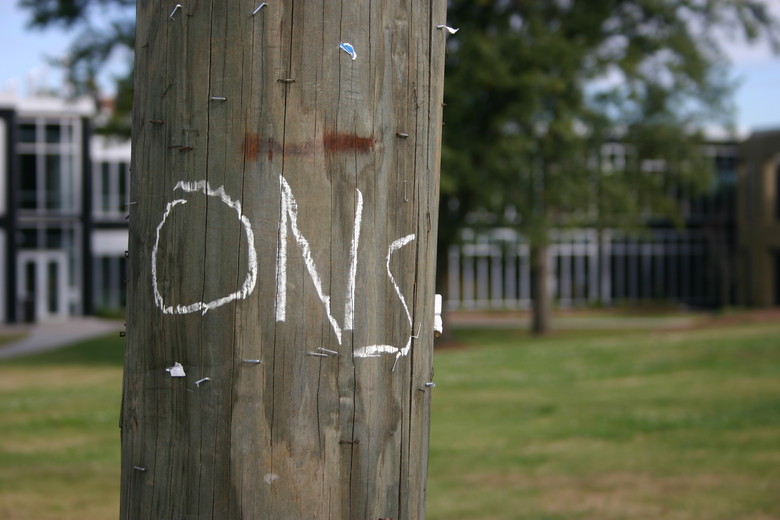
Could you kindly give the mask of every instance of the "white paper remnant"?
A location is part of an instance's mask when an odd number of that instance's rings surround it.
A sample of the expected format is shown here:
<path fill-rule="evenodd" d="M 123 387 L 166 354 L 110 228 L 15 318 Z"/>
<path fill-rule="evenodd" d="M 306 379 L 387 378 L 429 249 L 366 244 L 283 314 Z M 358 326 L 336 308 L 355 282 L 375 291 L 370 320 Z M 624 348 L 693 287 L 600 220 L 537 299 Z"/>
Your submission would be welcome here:
<path fill-rule="evenodd" d="M 354 61 L 357 57 L 357 54 L 352 44 L 345 42 L 343 42 L 339 44 L 339 48 L 344 51 L 352 57 L 350 58 Z"/>
<path fill-rule="evenodd" d="M 441 314 L 442 312 L 442 297 L 439 293 L 435 295 L 434 316 L 434 336 L 437 338 L 441 336 L 443 332 L 443 323 Z"/>
<path fill-rule="evenodd" d="M 443 29 L 447 30 L 450 34 L 454 34 L 460 29 L 458 28 L 453 28 L 449 26 L 445 25 L 437 25 L 438 30 L 439 29 Z"/>
<path fill-rule="evenodd" d="M 272 473 L 269 473 L 264 476 L 264 479 L 263 479 L 266 484 L 271 485 L 274 481 L 278 479 L 280 477 L 276 474 Z"/>
<path fill-rule="evenodd" d="M 170 373 L 171 377 L 185 377 L 185 372 L 181 363 L 175 362 L 173 366 L 165 369 L 166 371 Z"/>

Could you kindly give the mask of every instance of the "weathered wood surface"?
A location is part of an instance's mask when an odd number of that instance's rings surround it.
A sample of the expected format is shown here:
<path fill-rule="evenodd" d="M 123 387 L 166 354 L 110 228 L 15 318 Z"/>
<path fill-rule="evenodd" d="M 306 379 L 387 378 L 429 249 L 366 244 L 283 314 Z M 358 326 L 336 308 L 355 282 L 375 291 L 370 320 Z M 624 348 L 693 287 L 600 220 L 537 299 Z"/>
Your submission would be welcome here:
<path fill-rule="evenodd" d="M 432 355 L 435 252 L 444 49 L 445 0 L 341 1 L 332 0 L 272 1 L 253 15 L 260 1 L 192 0 L 182 3 L 138 0 L 133 159 L 127 347 L 122 416 L 122 519 L 415 519 L 424 517 Z M 338 45 L 349 41 L 357 52 L 355 61 Z M 175 377 L 165 369 L 181 364 L 187 376 Z"/>

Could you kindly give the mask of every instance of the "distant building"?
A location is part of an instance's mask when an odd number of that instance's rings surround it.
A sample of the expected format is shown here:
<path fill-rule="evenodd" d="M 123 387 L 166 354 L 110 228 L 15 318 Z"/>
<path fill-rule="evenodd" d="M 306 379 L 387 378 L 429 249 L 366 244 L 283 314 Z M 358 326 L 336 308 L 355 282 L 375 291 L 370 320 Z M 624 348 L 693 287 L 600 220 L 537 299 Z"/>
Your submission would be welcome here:
<path fill-rule="evenodd" d="M 61 319 L 69 316 L 119 312 L 124 306 L 127 238 L 126 206 L 129 190 L 130 143 L 117 142 L 93 135 L 92 121 L 96 115 L 94 103 L 90 99 L 66 100 L 47 97 L 17 98 L 0 96 L 0 288 L 3 292 L 0 302 L 0 321 L 16 322 Z"/>
<path fill-rule="evenodd" d="M 553 297 L 560 307 L 648 302 L 662 302 L 700 307 L 717 307 L 734 303 L 737 282 L 734 276 L 735 208 L 738 148 L 736 142 L 723 141 L 710 143 L 703 151 L 715 164 L 715 177 L 711 191 L 702 195 L 694 195 L 680 185 L 674 193 L 681 207 L 684 226 L 679 228 L 663 221 L 648 220 L 648 229 L 641 235 L 627 235 L 614 229 L 579 228 L 553 231 L 549 253 Z M 532 305 L 532 289 L 529 249 L 522 236 L 511 228 L 462 229 L 459 243 L 450 247 L 447 258 L 438 259 L 447 266 L 446 287 L 442 287 L 448 307 L 452 309 L 527 309 Z M 602 150 L 602 159 L 619 168 L 627 162 L 628 147 L 621 142 L 606 144 Z M 662 171 L 663 163 L 656 160 L 649 171 Z"/>
<path fill-rule="evenodd" d="M 740 144 L 739 193 L 737 216 L 738 245 L 737 250 L 739 285 L 738 302 L 745 305 L 756 306 L 780 305 L 780 129 L 755 133 Z"/>
<path fill-rule="evenodd" d="M 0 96 L 0 322 L 18 322 L 62 319 L 75 315 L 118 314 L 124 308 L 126 297 L 130 143 L 93 134 L 93 121 L 97 116 L 94 103 L 89 99 L 27 98 Z M 713 142 L 703 152 L 713 159 L 717 174 L 710 192 L 695 197 L 681 188 L 677 195 L 683 209 L 685 227 L 679 228 L 653 221 L 643 236 L 627 236 L 613 229 L 580 229 L 555 231 L 549 259 L 555 282 L 552 292 L 560 307 L 658 301 L 709 307 L 737 304 L 765 306 L 780 304 L 780 131 L 756 133 L 743 142 Z M 450 309 L 529 309 L 532 299 L 528 248 L 521 235 L 508 228 L 462 229 L 460 242 L 450 248 L 447 257 L 438 259 L 447 266 L 446 286 L 441 288 Z M 626 160 L 627 146 L 612 142 L 601 151 L 607 159 L 618 166 Z"/>

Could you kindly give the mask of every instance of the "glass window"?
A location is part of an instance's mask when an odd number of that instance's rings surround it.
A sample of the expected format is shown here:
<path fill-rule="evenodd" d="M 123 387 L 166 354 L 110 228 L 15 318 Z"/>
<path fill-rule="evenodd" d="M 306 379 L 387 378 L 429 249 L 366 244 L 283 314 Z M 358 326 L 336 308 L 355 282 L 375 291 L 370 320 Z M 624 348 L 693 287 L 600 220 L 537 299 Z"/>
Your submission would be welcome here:
<path fill-rule="evenodd" d="M 28 297 L 34 298 L 36 290 L 36 266 L 35 262 L 25 262 L 25 272 L 26 290 Z"/>
<path fill-rule="evenodd" d="M 63 141 L 62 136 L 62 126 L 58 124 L 45 124 L 45 143 L 59 143 Z"/>
<path fill-rule="evenodd" d="M 76 179 L 77 164 L 76 166 L 77 157 L 73 155 L 66 155 L 62 157 L 60 169 L 60 189 L 62 193 L 61 203 L 63 211 L 78 211 L 76 188 L 77 184 Z"/>
<path fill-rule="evenodd" d="M 18 237 L 18 242 L 21 248 L 28 249 L 38 248 L 37 233 L 37 229 L 20 229 Z"/>
<path fill-rule="evenodd" d="M 19 203 L 21 208 L 26 209 L 33 209 L 37 207 L 37 189 L 38 185 L 37 164 L 37 156 L 30 154 L 20 154 L 20 198 Z"/>
<path fill-rule="evenodd" d="M 106 311 L 115 311 L 120 310 L 125 306 L 126 300 L 126 294 L 125 279 L 127 275 L 127 262 L 124 257 L 108 256 L 96 257 L 93 279 L 94 283 L 95 304 L 98 309 Z"/>
<path fill-rule="evenodd" d="M 66 251 L 68 258 L 67 263 L 68 267 L 66 276 L 67 284 L 72 287 L 78 286 L 79 280 L 79 267 L 81 264 L 81 257 L 79 253 L 79 237 L 73 226 L 62 227 L 62 249 Z"/>
<path fill-rule="evenodd" d="M 62 190 L 63 178 L 61 170 L 62 157 L 58 155 L 46 155 L 45 183 L 46 189 L 45 195 L 46 199 L 45 205 L 46 209 L 56 210 L 63 209 L 63 192 Z"/>
<path fill-rule="evenodd" d="M 110 196 L 111 192 L 111 178 L 110 163 L 101 163 L 100 174 L 100 209 L 104 212 L 110 212 L 111 210 Z"/>
<path fill-rule="evenodd" d="M 54 314 L 58 313 L 59 309 L 59 262 L 53 261 L 48 263 L 48 309 L 49 313 Z"/>
<path fill-rule="evenodd" d="M 65 212 L 77 210 L 76 175 L 81 151 L 73 145 L 72 139 L 75 126 L 73 121 L 61 125 L 59 120 L 47 121 L 42 119 L 37 122 L 23 122 L 19 124 L 20 142 L 19 148 L 21 169 L 18 198 L 20 208 L 26 210 Z"/>
<path fill-rule="evenodd" d="M 94 207 L 96 212 L 100 213 L 109 214 L 113 217 L 117 217 L 124 214 L 129 195 L 129 171 L 128 164 L 124 162 L 115 163 L 105 162 L 99 162 L 95 164 L 95 170 L 96 174 L 94 183 L 95 195 Z"/>
<path fill-rule="evenodd" d="M 33 143 L 37 141 L 36 132 L 36 124 L 32 123 L 19 124 L 19 138 L 20 142 L 27 143 Z"/>
<path fill-rule="evenodd" d="M 59 228 L 50 228 L 46 229 L 45 236 L 45 248 L 50 249 L 60 249 L 64 247 L 63 234 L 63 230 Z"/>

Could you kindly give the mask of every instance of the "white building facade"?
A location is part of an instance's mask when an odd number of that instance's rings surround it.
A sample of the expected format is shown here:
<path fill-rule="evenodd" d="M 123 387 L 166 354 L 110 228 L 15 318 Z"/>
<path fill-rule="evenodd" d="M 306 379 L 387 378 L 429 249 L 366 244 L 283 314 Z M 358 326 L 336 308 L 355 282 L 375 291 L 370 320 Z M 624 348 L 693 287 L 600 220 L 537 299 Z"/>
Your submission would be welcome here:
<path fill-rule="evenodd" d="M 0 286 L 4 294 L 0 301 L 0 320 L 7 322 L 27 322 L 65 319 L 71 316 L 98 314 L 118 314 L 124 305 L 127 238 L 126 206 L 129 187 L 130 144 L 94 136 L 92 122 L 96 114 L 94 101 L 87 99 L 67 100 L 45 97 L 17 98 L 0 96 Z"/>

